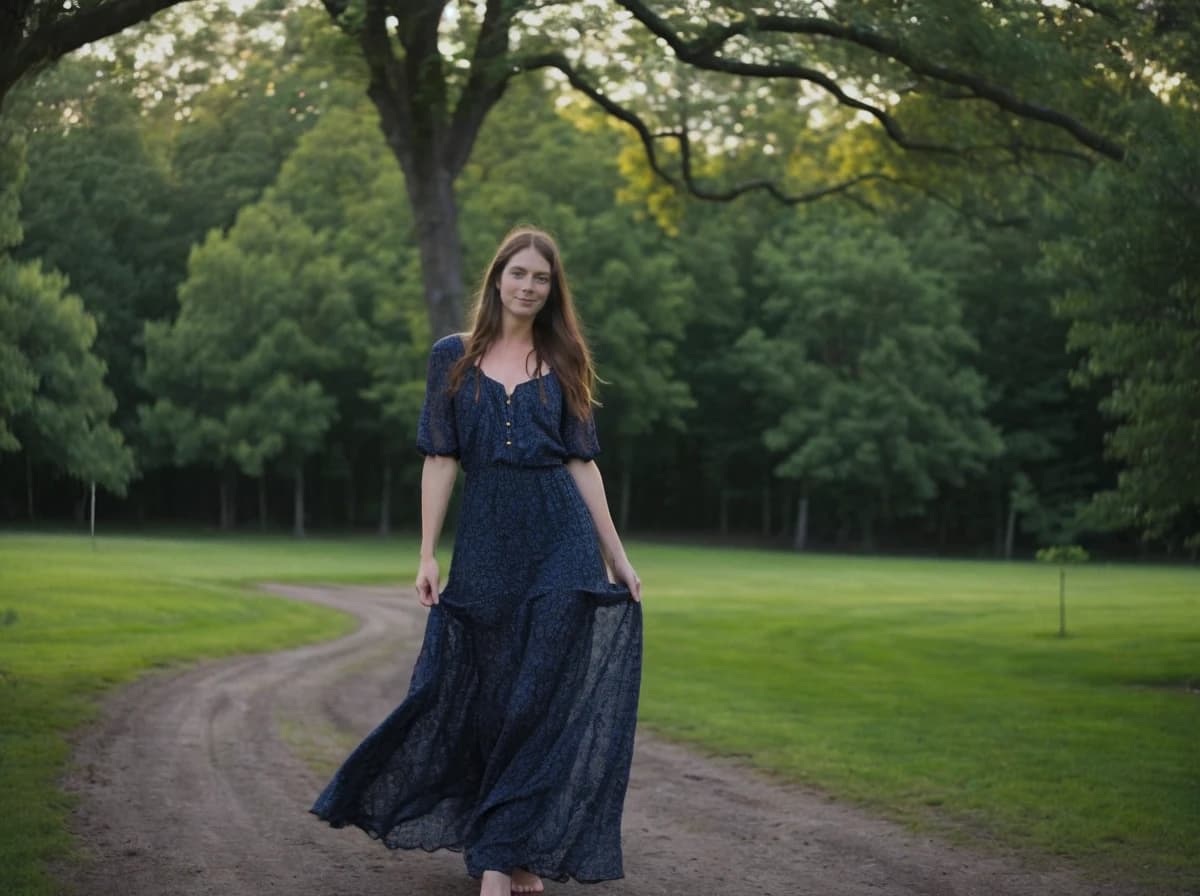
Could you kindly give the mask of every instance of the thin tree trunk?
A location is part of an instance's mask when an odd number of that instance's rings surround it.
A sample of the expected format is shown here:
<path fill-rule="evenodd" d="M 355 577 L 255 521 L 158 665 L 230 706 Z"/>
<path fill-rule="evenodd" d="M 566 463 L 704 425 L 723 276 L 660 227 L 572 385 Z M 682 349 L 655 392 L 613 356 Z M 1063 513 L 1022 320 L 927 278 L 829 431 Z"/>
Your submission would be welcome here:
<path fill-rule="evenodd" d="M 769 539 L 771 535 L 772 511 L 772 491 L 769 477 L 764 477 L 764 482 L 761 493 L 761 534 L 764 539 Z"/>
<path fill-rule="evenodd" d="M 1014 552 L 1015 531 L 1018 515 L 1016 506 L 1016 502 L 1010 501 L 1005 529 L 1004 538 L 1003 556 L 1005 560 L 1011 560 Z"/>
<path fill-rule="evenodd" d="M 225 468 L 220 475 L 219 490 L 219 500 L 220 504 L 219 517 L 219 526 L 221 530 L 226 531 L 231 530 L 236 525 L 236 494 L 237 474 L 235 470 Z"/>
<path fill-rule="evenodd" d="M 809 501 L 808 495 L 804 494 L 797 500 L 796 524 L 793 542 L 794 551 L 801 552 L 807 549 L 808 531 Z"/>
<path fill-rule="evenodd" d="M 719 531 L 722 536 L 728 535 L 729 529 L 729 514 L 728 510 L 729 500 L 729 489 L 722 488 L 720 492 L 719 503 Z"/>
<path fill-rule="evenodd" d="M 874 525 L 874 512 L 871 510 L 865 510 L 861 515 L 860 520 L 862 535 L 862 549 L 866 552 L 873 552 L 875 548 Z"/>
<path fill-rule="evenodd" d="M 836 531 L 835 542 L 836 546 L 840 549 L 845 549 L 850 541 L 852 530 L 852 522 L 851 511 L 845 510 L 843 515 L 839 517 L 838 526 Z"/>
<path fill-rule="evenodd" d="M 344 496 L 346 520 L 347 525 L 352 528 L 356 521 L 357 512 L 356 501 L 356 493 L 354 467 L 352 463 L 348 462 Z"/>
<path fill-rule="evenodd" d="M 1058 635 L 1061 639 L 1066 637 L 1066 613 L 1065 590 L 1065 566 L 1060 568 L 1060 589 L 1059 614 L 1060 622 Z"/>
<path fill-rule="evenodd" d="M 304 491 L 305 487 L 303 463 L 298 463 L 295 469 L 293 496 L 293 536 L 300 537 L 305 537 L 304 502 Z"/>
<path fill-rule="evenodd" d="M 378 530 L 379 536 L 386 536 L 390 534 L 391 528 L 391 503 L 392 467 L 390 459 L 383 462 L 380 501 L 380 512 Z"/>
<path fill-rule="evenodd" d="M 25 455 L 26 491 L 27 513 L 27 517 L 30 522 L 35 521 L 35 508 L 34 487 L 32 457 L 27 449 Z"/>
<path fill-rule="evenodd" d="M 993 552 L 996 557 L 1004 557 L 1005 545 L 1005 510 L 1002 492 L 997 492 L 993 504 L 994 508 L 993 529 Z"/>
<path fill-rule="evenodd" d="M 258 478 L 258 520 L 260 530 L 265 531 L 268 526 L 268 506 L 267 483 L 266 473 L 264 470 Z"/>
<path fill-rule="evenodd" d="M 620 531 L 624 532 L 628 527 L 631 500 L 632 484 L 633 450 L 632 438 L 626 438 L 622 446 L 622 455 L 618 525 Z"/>

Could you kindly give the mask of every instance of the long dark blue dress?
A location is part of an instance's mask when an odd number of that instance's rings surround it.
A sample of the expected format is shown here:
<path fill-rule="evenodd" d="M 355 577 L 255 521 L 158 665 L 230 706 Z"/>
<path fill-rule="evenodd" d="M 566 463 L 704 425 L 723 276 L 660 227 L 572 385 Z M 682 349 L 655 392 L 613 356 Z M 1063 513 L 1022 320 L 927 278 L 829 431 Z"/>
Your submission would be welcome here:
<path fill-rule="evenodd" d="M 462 849 L 469 874 L 522 867 L 551 880 L 600 881 L 622 877 L 620 823 L 632 754 L 641 665 L 642 617 L 628 590 L 608 582 L 591 516 L 563 462 L 571 458 L 591 459 L 599 452 L 593 422 L 582 422 L 570 412 L 553 371 L 518 385 L 510 397 L 503 386 L 474 369 L 453 397 L 447 391 L 449 367 L 465 352 L 461 336 L 438 340 L 432 351 L 417 445 L 424 454 L 458 456 L 466 476 L 448 581 L 430 615 L 406 700 L 354 750 L 311 809 L 334 826 L 356 825 L 391 848 Z"/>

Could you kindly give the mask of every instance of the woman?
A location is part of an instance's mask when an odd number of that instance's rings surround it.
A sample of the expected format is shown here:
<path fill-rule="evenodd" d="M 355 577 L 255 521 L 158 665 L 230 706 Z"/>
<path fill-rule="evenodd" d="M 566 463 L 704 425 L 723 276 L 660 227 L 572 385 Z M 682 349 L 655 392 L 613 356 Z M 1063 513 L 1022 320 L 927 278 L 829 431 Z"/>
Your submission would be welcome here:
<path fill-rule="evenodd" d="M 462 849 L 469 874 L 481 878 L 481 896 L 543 891 L 542 879 L 598 881 L 622 877 L 620 821 L 632 752 L 641 663 L 641 585 L 615 530 L 594 458 L 599 452 L 591 409 L 595 372 L 576 318 L 558 247 L 544 231 L 520 227 L 504 238 L 481 284 L 471 333 L 443 338 L 433 346 L 417 443 L 425 458 L 421 487 L 422 545 L 415 590 L 431 612 L 407 698 L 350 756 L 311 810 L 336 827 L 354 823 L 392 848 Z M 459 464 L 466 474 L 449 580 L 441 591 L 435 551 Z"/>

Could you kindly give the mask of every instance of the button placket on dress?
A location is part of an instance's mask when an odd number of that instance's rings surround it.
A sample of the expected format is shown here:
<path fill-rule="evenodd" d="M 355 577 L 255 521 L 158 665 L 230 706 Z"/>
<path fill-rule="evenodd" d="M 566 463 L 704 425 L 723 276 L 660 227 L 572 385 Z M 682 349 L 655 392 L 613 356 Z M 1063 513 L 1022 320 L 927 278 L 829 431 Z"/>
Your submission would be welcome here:
<path fill-rule="evenodd" d="M 512 416 L 513 412 L 512 407 L 513 399 L 513 395 L 506 395 L 505 404 L 505 423 L 506 427 L 505 432 L 505 445 L 511 447 L 512 443 Z"/>

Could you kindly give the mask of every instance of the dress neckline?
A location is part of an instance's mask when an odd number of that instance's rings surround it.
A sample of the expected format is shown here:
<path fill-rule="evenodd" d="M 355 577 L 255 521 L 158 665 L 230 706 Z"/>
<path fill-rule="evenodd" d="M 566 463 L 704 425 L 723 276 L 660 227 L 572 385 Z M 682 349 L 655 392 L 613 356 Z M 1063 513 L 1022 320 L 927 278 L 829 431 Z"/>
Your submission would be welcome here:
<path fill-rule="evenodd" d="M 554 373 L 553 368 L 547 369 L 547 371 L 528 378 L 515 384 L 511 392 L 504 383 L 490 376 L 483 370 L 481 366 L 477 365 L 475 369 L 482 378 L 500 387 L 507 399 L 511 399 L 521 387 L 535 382 L 539 379 L 545 377 L 549 377 Z"/>

